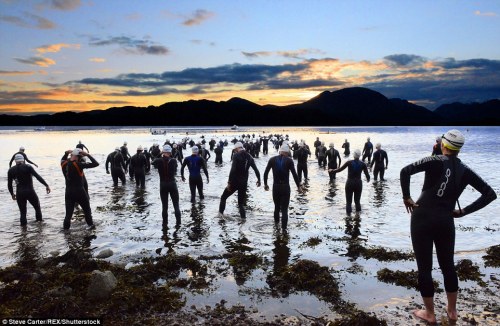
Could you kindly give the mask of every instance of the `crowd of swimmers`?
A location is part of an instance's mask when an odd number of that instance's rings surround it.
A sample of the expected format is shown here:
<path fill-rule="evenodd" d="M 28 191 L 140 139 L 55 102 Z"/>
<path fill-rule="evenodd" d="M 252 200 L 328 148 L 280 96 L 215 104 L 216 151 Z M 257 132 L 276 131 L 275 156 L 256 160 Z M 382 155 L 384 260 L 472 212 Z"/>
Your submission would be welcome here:
<path fill-rule="evenodd" d="M 455 227 L 454 219 L 477 211 L 497 198 L 492 188 L 473 171 L 460 161 L 457 156 L 466 139 L 459 130 L 451 130 L 436 139 L 431 155 L 403 168 L 400 173 L 400 179 L 404 204 L 411 217 L 411 236 L 417 262 L 419 287 L 426 309 L 413 311 L 416 317 L 432 323 L 436 321 L 433 302 L 434 292 L 431 273 L 433 246 L 435 246 L 446 289 L 448 302 L 447 313 L 450 320 L 457 320 L 456 304 L 458 281 L 454 265 Z M 286 231 L 291 189 L 289 178 L 291 173 L 298 192 L 304 192 L 303 182 L 308 182 L 308 160 L 314 153 L 318 166 L 328 171 L 331 183 L 336 179 L 336 174 L 348 169 L 345 186 L 346 214 L 351 215 L 353 199 L 356 212 L 361 211 L 362 173 L 370 181 L 369 169 L 372 169 L 374 180 L 384 180 L 384 173 L 388 166 L 388 156 L 379 143 L 374 146 L 368 138 L 362 150 L 353 150 L 353 157 L 342 164 L 341 155 L 332 142 L 327 146 L 317 137 L 312 149 L 303 141 L 289 141 L 288 135 L 257 136 L 246 134 L 232 140 L 231 166 L 227 184 L 221 194 L 218 216 L 223 218 L 227 199 L 238 191 L 238 207 L 241 218 L 246 219 L 245 205 L 250 167 L 254 171 L 257 188 L 263 182 L 265 191 L 271 190 L 268 184 L 269 172 L 273 174 L 272 196 L 274 204 L 274 222 Z M 168 204 L 170 200 L 174 208 L 176 225 L 181 225 L 181 216 L 176 178 L 179 163 L 182 182 L 186 180 L 185 171 L 187 167 L 192 202 L 195 202 L 197 191 L 200 199 L 204 199 L 202 171 L 208 184 L 210 182 L 207 164 L 213 151 L 216 164 L 222 164 L 222 154 L 225 148 L 230 146 L 228 140 L 208 141 L 203 137 L 199 142 L 186 138 L 177 143 L 168 141 L 161 146 L 156 143 L 149 147 L 138 146 L 135 155 L 130 155 L 126 142 L 108 155 L 105 164 L 106 172 L 111 174 L 114 185 L 126 184 L 126 172 L 139 188 L 145 188 L 145 176 L 153 167 L 159 174 L 163 228 L 168 226 Z M 85 170 L 99 166 L 86 146 L 80 142 L 75 149 L 66 151 L 61 158 L 61 170 L 66 180 L 64 229 L 69 229 L 76 204 L 80 205 L 89 228 L 94 228 L 89 199 Z M 27 225 L 27 201 L 35 208 L 37 222 L 42 220 L 40 203 L 33 187 L 33 176 L 46 187 L 47 194 L 51 191 L 49 186 L 31 165 L 38 166 L 26 157 L 25 150 L 22 146 L 19 152 L 14 154 L 9 164 L 16 163 L 8 172 L 8 189 L 13 199 L 18 201 L 21 225 Z M 410 176 L 425 171 L 425 178 L 421 195 L 415 203 L 410 195 Z M 479 198 L 464 208 L 459 207 L 458 198 L 468 184 L 482 194 Z M 268 155 L 270 145 L 279 153 L 269 159 L 263 174 L 263 180 L 254 160 L 259 154 Z M 344 158 L 349 158 L 351 151 L 347 138 L 342 145 Z M 182 152 L 190 147 L 191 155 L 184 157 Z M 16 194 L 13 189 L 13 180 L 16 180 Z M 297 170 L 293 160 L 297 160 Z"/>

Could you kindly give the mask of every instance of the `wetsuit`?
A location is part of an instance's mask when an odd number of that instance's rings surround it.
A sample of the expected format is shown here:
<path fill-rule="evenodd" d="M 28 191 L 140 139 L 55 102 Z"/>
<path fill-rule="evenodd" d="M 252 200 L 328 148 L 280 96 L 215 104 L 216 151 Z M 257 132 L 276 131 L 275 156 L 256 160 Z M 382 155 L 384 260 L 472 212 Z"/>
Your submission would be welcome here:
<path fill-rule="evenodd" d="M 126 145 L 124 145 L 120 147 L 120 151 L 123 157 L 123 159 L 125 162 L 125 172 L 127 171 L 130 161 L 131 156 L 130 155 L 128 151 L 128 149 Z"/>
<path fill-rule="evenodd" d="M 257 177 L 259 184 L 260 182 L 260 174 L 251 155 L 243 150 L 233 156 L 232 166 L 229 174 L 228 185 L 224 190 L 220 200 L 219 211 L 223 215 L 225 208 L 227 198 L 237 191 L 238 191 L 238 205 L 241 218 L 246 218 L 246 213 L 244 208 L 248 184 L 249 168 L 252 167 Z"/>
<path fill-rule="evenodd" d="M 341 165 L 341 159 L 338 151 L 331 147 L 327 150 L 326 155 L 328 159 L 328 169 L 335 169 L 339 166 Z M 333 182 L 334 179 L 336 179 L 336 173 L 334 172 L 329 172 L 330 182 Z M 337 162 L 337 158 L 338 160 L 338 165 Z"/>
<path fill-rule="evenodd" d="M 344 154 L 345 156 L 349 156 L 350 154 L 350 143 L 346 141 L 342 146 L 343 149 L 344 147 Z"/>
<path fill-rule="evenodd" d="M 213 151 L 216 144 L 216 142 L 213 138 L 209 143 L 210 149 L 210 151 Z"/>
<path fill-rule="evenodd" d="M 9 163 L 9 167 L 11 167 L 13 162 L 14 162 L 15 158 L 16 155 L 19 154 L 23 155 L 25 162 L 29 163 L 33 165 L 38 166 L 35 163 L 29 160 L 24 152 L 20 151 L 16 153 L 12 156 L 12 157 Z"/>
<path fill-rule="evenodd" d="M 161 149 L 160 151 L 159 146 L 152 146 L 150 149 L 151 158 L 153 161 L 161 156 Z"/>
<path fill-rule="evenodd" d="M 369 141 L 367 141 L 364 146 L 362 153 L 362 155 L 363 155 L 361 160 L 364 162 L 365 159 L 368 158 L 368 163 L 372 162 L 371 161 L 373 150 L 373 144 Z"/>
<path fill-rule="evenodd" d="M 208 160 L 209 160 L 211 156 L 209 151 L 204 148 L 202 148 L 200 152 L 201 155 L 200 156 L 206 161 L 204 162 L 208 162 Z"/>
<path fill-rule="evenodd" d="M 270 158 L 264 173 L 264 185 L 267 186 L 267 180 L 269 172 L 272 168 L 273 174 L 273 199 L 275 207 L 274 212 L 274 217 L 275 223 L 278 223 L 280 218 L 280 210 L 282 215 L 282 228 L 286 230 L 288 221 L 288 210 L 290 199 L 290 195 L 291 191 L 289 181 L 289 173 L 291 172 L 297 187 L 299 187 L 300 183 L 295 169 L 293 160 L 291 158 L 281 155 Z"/>
<path fill-rule="evenodd" d="M 122 180 L 121 181 L 122 185 L 126 185 L 126 180 L 124 170 L 126 170 L 126 164 L 122 155 L 120 151 L 115 151 L 110 153 L 107 158 L 105 165 L 106 171 L 109 175 L 109 163 L 111 166 L 111 173 L 114 186 L 118 186 L 118 179 Z"/>
<path fill-rule="evenodd" d="M 223 152 L 223 149 L 220 143 L 218 147 L 214 149 L 215 157 L 215 163 L 218 164 L 222 164 L 223 160 L 222 156 Z"/>
<path fill-rule="evenodd" d="M 380 174 L 380 180 L 384 180 L 384 176 L 385 170 L 388 165 L 388 158 L 387 154 L 384 150 L 380 149 L 378 149 L 373 155 L 373 159 L 370 165 L 370 168 L 374 166 L 373 171 L 373 176 L 375 181 L 377 180 L 378 176 L 379 172 Z"/>
<path fill-rule="evenodd" d="M 352 213 L 352 201 L 354 196 L 355 207 L 357 212 L 361 211 L 361 206 L 360 201 L 362 190 L 362 185 L 361 174 L 363 171 L 368 181 L 370 180 L 370 176 L 366 164 L 358 159 L 354 159 L 346 162 L 337 172 L 341 172 L 343 170 L 347 167 L 348 169 L 348 177 L 345 185 L 346 207 L 346 211 L 348 215 Z"/>
<path fill-rule="evenodd" d="M 298 143 L 295 142 L 291 147 L 291 148 L 293 152 L 292 158 L 295 159 L 297 159 L 297 154 L 298 156 L 297 150 L 298 152 L 299 147 Z"/>
<path fill-rule="evenodd" d="M 490 186 L 481 179 L 478 175 L 465 165 L 455 156 L 448 156 L 441 155 L 424 158 L 403 168 L 400 173 L 401 186 L 404 199 L 410 198 L 410 175 L 425 171 L 425 177 L 421 195 L 417 201 L 418 206 L 414 208 L 411 217 L 411 235 L 414 253 L 417 261 L 419 288 L 422 297 L 432 297 L 434 293 L 431 273 L 432 269 L 432 263 L 433 243 L 435 246 L 438 260 L 444 279 L 445 291 L 455 293 L 458 289 L 458 282 L 454 264 L 455 229 L 453 212 L 456 202 L 466 186 L 470 185 L 481 193 L 480 197 L 471 204 L 461 210 L 464 215 L 472 213 L 484 207 L 496 198 L 496 194 Z"/>
<path fill-rule="evenodd" d="M 181 215 L 179 207 L 179 195 L 177 185 L 175 179 L 175 175 L 177 167 L 177 161 L 173 158 L 164 156 L 160 158 L 155 159 L 152 164 L 157 168 L 160 178 L 160 195 L 162 203 L 162 212 L 163 226 L 166 227 L 168 223 L 168 196 L 170 195 L 174 208 L 176 220 L 176 224 L 181 224 Z"/>
<path fill-rule="evenodd" d="M 86 222 L 89 226 L 93 226 L 92 214 L 90 205 L 88 192 L 84 189 L 84 169 L 93 168 L 99 166 L 99 164 L 91 155 L 87 155 L 91 162 L 89 163 L 85 163 L 78 161 L 72 161 L 67 159 L 67 153 L 62 157 L 61 164 L 62 171 L 66 181 L 65 201 L 66 213 L 63 226 L 65 230 L 70 228 L 71 220 L 76 203 L 79 204 L 84 212 Z"/>
<path fill-rule="evenodd" d="M 313 144 L 314 147 L 316 148 L 320 146 L 321 144 L 321 142 L 318 138 Z M 316 156 L 317 158 L 317 151 L 315 151 Z"/>
<path fill-rule="evenodd" d="M 326 167 L 327 163 L 326 156 L 326 152 L 327 150 L 325 146 L 321 145 L 317 147 L 316 148 L 316 156 L 318 159 L 318 165 L 321 167 Z"/>
<path fill-rule="evenodd" d="M 149 170 L 148 165 L 149 167 L 150 163 L 143 153 L 142 151 L 132 156 L 130 162 L 130 174 L 134 176 L 136 183 L 136 187 L 140 186 L 143 190 L 145 187 L 145 176 L 146 170 Z"/>
<path fill-rule="evenodd" d="M 42 221 L 42 214 L 39 199 L 33 187 L 32 175 L 33 176 L 48 189 L 48 185 L 44 180 L 33 168 L 31 165 L 21 164 L 17 164 L 8 170 L 8 189 L 11 195 L 14 196 L 13 187 L 12 183 L 16 179 L 16 199 L 20 212 L 20 220 L 21 226 L 27 225 L 27 202 L 29 201 L 35 210 L 35 216 L 37 221 Z"/>
<path fill-rule="evenodd" d="M 201 175 L 201 169 L 203 169 L 208 181 L 209 177 L 208 172 L 206 166 L 205 160 L 201 157 L 197 155 L 192 155 L 185 158 L 182 164 L 181 169 L 181 176 L 183 181 L 185 180 L 184 175 L 184 169 L 187 165 L 190 174 L 189 179 L 189 183 L 191 194 L 191 202 L 195 202 L 196 187 L 199 193 L 200 199 L 204 199 L 203 190 L 203 181 Z"/>
<path fill-rule="evenodd" d="M 311 154 L 308 148 L 304 147 L 298 147 L 300 148 L 296 151 L 297 153 L 297 171 L 299 183 L 302 181 L 302 173 L 304 176 L 304 180 L 308 180 L 308 167 L 307 162 L 308 158 Z"/>
<path fill-rule="evenodd" d="M 268 153 L 268 144 L 269 140 L 268 138 L 264 138 L 261 140 L 263 145 L 262 149 L 263 155 L 267 155 Z"/>
<path fill-rule="evenodd" d="M 180 145 L 175 148 L 172 149 L 172 156 L 173 158 L 178 160 L 180 164 L 182 164 L 183 156 L 182 149 L 182 145 L 181 147 Z"/>

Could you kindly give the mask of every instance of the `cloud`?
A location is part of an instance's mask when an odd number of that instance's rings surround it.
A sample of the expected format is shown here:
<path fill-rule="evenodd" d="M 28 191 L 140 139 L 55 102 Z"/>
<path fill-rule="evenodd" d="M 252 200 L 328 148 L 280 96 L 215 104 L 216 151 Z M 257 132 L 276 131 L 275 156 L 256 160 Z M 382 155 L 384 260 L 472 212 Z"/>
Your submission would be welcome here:
<path fill-rule="evenodd" d="M 498 15 L 494 12 L 482 12 L 478 10 L 476 10 L 475 12 L 474 10 L 474 15 L 478 16 L 495 17 Z"/>
<path fill-rule="evenodd" d="M 65 11 L 70 11 L 78 8 L 82 5 L 80 0 L 51 0 L 49 1 L 51 9 L 55 9 Z"/>
<path fill-rule="evenodd" d="M 59 52 L 62 48 L 80 49 L 80 44 L 70 44 L 60 43 L 58 44 L 46 45 L 36 48 L 36 52 L 39 54 L 51 53 L 55 53 Z"/>
<path fill-rule="evenodd" d="M 301 59 L 305 59 L 306 56 L 317 54 L 324 54 L 324 52 L 318 49 L 300 49 L 293 51 L 266 51 L 250 52 L 246 52 L 242 51 L 242 54 L 246 57 L 250 59 L 262 57 L 275 56 L 279 56 L 287 58 Z"/>
<path fill-rule="evenodd" d="M 73 101 L 65 99 L 63 100 L 52 99 L 44 98 L 55 94 L 51 91 L 16 91 L 10 92 L 4 91 L 0 91 L 0 105 L 11 104 L 65 104 L 78 103 L 77 101 Z"/>
<path fill-rule="evenodd" d="M 215 15 L 213 12 L 210 12 L 206 10 L 200 9 L 199 9 L 192 13 L 192 15 L 182 22 L 183 25 L 188 26 L 193 26 L 202 24 L 202 23 L 211 18 Z"/>
<path fill-rule="evenodd" d="M 203 87 L 195 87 L 187 89 L 169 88 L 159 88 L 148 91 L 144 91 L 130 90 L 123 92 L 119 92 L 109 93 L 105 95 L 112 96 L 131 96 L 135 97 L 150 96 L 155 96 L 173 94 L 207 94 Z"/>
<path fill-rule="evenodd" d="M 100 63 L 106 62 L 106 59 L 104 58 L 99 58 L 95 57 L 93 58 L 89 58 L 89 61 L 93 62 Z"/>
<path fill-rule="evenodd" d="M 126 36 L 119 36 L 115 37 L 111 37 L 104 39 L 93 37 L 90 39 L 89 44 L 91 46 L 109 46 L 116 45 L 120 46 L 122 50 L 126 53 L 130 54 L 149 55 L 166 55 L 170 52 L 168 48 L 161 45 L 157 45 L 153 44 L 150 40 L 144 39 L 136 39 Z"/>
<path fill-rule="evenodd" d="M 8 71 L 0 70 L 0 75 L 12 76 L 19 75 L 32 75 L 36 73 L 33 71 Z"/>
<path fill-rule="evenodd" d="M 426 62 L 428 60 L 425 58 L 417 55 L 401 54 L 393 54 L 395 55 L 390 55 L 383 58 L 388 62 L 389 65 L 397 67 L 400 66 L 411 66 L 420 65 Z"/>
<path fill-rule="evenodd" d="M 56 63 L 55 61 L 49 58 L 39 57 L 32 57 L 25 59 L 19 58 L 15 58 L 16 61 L 27 64 L 34 65 L 42 67 L 48 67 L 52 65 L 55 65 Z"/>
<path fill-rule="evenodd" d="M 28 13 L 24 13 L 25 19 L 16 16 L 12 16 L 0 15 L 0 20 L 17 26 L 26 28 L 45 29 L 52 29 L 56 27 L 56 24 L 51 21 L 40 16 Z"/>

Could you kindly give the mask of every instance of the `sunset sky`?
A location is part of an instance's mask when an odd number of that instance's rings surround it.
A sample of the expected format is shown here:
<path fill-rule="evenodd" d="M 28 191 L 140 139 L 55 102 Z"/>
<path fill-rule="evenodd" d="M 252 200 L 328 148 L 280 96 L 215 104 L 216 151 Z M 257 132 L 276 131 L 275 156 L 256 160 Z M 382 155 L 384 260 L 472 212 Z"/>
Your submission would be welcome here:
<path fill-rule="evenodd" d="M 0 113 L 19 114 L 90 110 L 129 105 L 138 106 L 160 105 L 166 102 L 202 99 L 225 101 L 233 97 L 241 97 L 257 103 L 282 105 L 303 102 L 326 90 L 332 91 L 353 86 L 369 87 L 390 98 L 399 97 L 432 109 L 443 103 L 483 101 L 500 97 L 500 1 L 448 0 L 389 1 L 321 0 L 298 1 L 272 0 L 177 1 L 171 0 L 0 0 Z"/>

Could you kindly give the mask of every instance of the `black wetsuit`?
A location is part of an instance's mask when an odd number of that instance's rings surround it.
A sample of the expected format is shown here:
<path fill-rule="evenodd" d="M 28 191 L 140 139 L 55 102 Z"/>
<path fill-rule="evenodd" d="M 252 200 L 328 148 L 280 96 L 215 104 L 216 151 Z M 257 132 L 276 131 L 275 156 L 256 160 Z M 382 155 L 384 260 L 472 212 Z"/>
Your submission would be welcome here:
<path fill-rule="evenodd" d="M 209 143 L 210 151 L 213 151 L 216 144 L 216 141 L 212 139 Z"/>
<path fill-rule="evenodd" d="M 109 164 L 111 164 L 111 173 L 114 186 L 118 186 L 118 179 L 122 180 L 121 181 L 122 185 L 126 185 L 126 180 L 124 170 L 126 170 L 126 164 L 123 156 L 120 151 L 115 151 L 110 153 L 107 157 L 106 163 L 105 164 L 106 172 L 109 173 Z"/>
<path fill-rule="evenodd" d="M 280 218 L 280 212 L 281 210 L 282 218 L 281 222 L 283 230 L 287 228 L 288 218 L 288 210 L 291 191 L 289 181 L 289 173 L 291 172 L 297 187 L 299 187 L 300 183 L 296 172 L 293 160 L 291 158 L 281 155 L 270 158 L 264 173 L 264 185 L 267 186 L 267 180 L 269 172 L 272 168 L 273 174 L 273 187 L 272 191 L 273 197 L 273 201 L 275 206 L 274 213 L 274 217 L 275 223 L 278 223 Z"/>
<path fill-rule="evenodd" d="M 352 213 L 352 201 L 354 196 L 355 207 L 357 212 L 361 211 L 361 207 L 360 200 L 362 192 L 362 185 L 361 174 L 363 171 L 368 181 L 370 180 L 370 174 L 369 176 L 367 165 L 363 162 L 358 159 L 354 159 L 346 162 L 340 169 L 338 172 L 342 171 L 343 169 L 348 168 L 348 177 L 345 185 L 346 207 L 346 211 L 348 215 Z"/>
<path fill-rule="evenodd" d="M 181 147 L 180 145 L 175 148 L 172 148 L 172 158 L 173 158 L 179 161 L 180 164 L 182 164 L 183 156 L 182 149 L 182 145 Z"/>
<path fill-rule="evenodd" d="M 297 153 L 297 171 L 299 183 L 302 181 L 302 173 L 304 176 L 304 180 L 308 180 L 308 167 L 307 162 L 308 158 L 311 154 L 308 148 L 302 146 L 296 151 Z"/>
<path fill-rule="evenodd" d="M 222 153 L 223 155 L 223 147 L 219 145 L 218 147 L 214 149 L 215 157 L 215 163 L 218 164 L 222 164 L 223 162 Z"/>
<path fill-rule="evenodd" d="M 455 233 L 453 212 L 456 202 L 466 186 L 470 185 L 482 194 L 478 199 L 463 209 L 464 214 L 470 214 L 484 207 L 496 198 L 495 191 L 475 173 L 455 156 L 447 156 L 441 155 L 424 158 L 401 169 L 400 179 L 404 199 L 410 198 L 410 175 L 425 171 L 425 177 L 421 195 L 416 202 L 418 206 L 414 208 L 411 217 L 411 235 L 414 253 L 417 261 L 419 288 L 422 297 L 432 297 L 434 293 L 431 273 L 432 269 L 432 263 L 433 243 L 435 246 L 438 260 L 444 279 L 444 284 L 446 292 L 456 292 L 458 288 L 458 282 L 454 264 L 454 255 Z"/>
<path fill-rule="evenodd" d="M 92 215 L 88 192 L 84 186 L 84 169 L 93 168 L 99 166 L 99 164 L 92 156 L 87 155 L 91 162 L 89 163 L 85 163 L 78 161 L 72 161 L 67 159 L 67 153 L 62 157 L 61 164 L 62 172 L 65 177 L 66 183 L 65 199 L 66 213 L 63 226 L 65 230 L 70 228 L 71 220 L 76 203 L 79 204 L 84 212 L 86 222 L 89 226 L 93 225 Z"/>
<path fill-rule="evenodd" d="M 313 145 L 315 148 L 315 149 L 321 145 L 321 142 L 318 138 L 313 144 Z M 317 151 L 315 151 L 316 157 L 317 159 Z"/>
<path fill-rule="evenodd" d="M 142 151 L 132 156 L 130 162 L 130 166 L 129 171 L 130 175 L 135 177 L 136 187 L 140 186 L 143 190 L 145 187 L 145 174 L 147 170 L 149 170 L 150 161 L 146 157 Z"/>
<path fill-rule="evenodd" d="M 27 202 L 29 201 L 35 210 L 35 216 L 37 221 L 42 221 L 42 214 L 39 199 L 33 187 L 33 183 L 32 176 L 34 176 L 37 180 L 48 188 L 48 185 L 42 177 L 34 170 L 32 166 L 24 164 L 17 164 L 8 170 L 8 189 L 12 197 L 14 195 L 12 182 L 16 180 L 16 199 L 20 212 L 20 220 L 21 226 L 27 225 Z"/>
<path fill-rule="evenodd" d="M 373 176 L 375 181 L 377 180 L 379 173 L 380 175 L 380 180 L 384 180 L 384 176 L 385 170 L 388 165 L 388 158 L 387 154 L 384 150 L 380 149 L 377 149 L 373 155 L 373 159 L 371 163 L 370 168 L 374 166 L 373 171 Z"/>
<path fill-rule="evenodd" d="M 367 141 L 364 146 L 362 153 L 362 155 L 363 155 L 361 160 L 364 162 L 367 157 L 368 159 L 368 163 L 372 162 L 371 161 L 373 150 L 373 144 L 369 141 Z"/>
<path fill-rule="evenodd" d="M 154 161 L 155 159 L 160 157 L 161 155 L 161 149 L 160 151 L 159 146 L 153 146 L 150 148 L 151 160 L 153 160 Z"/>
<path fill-rule="evenodd" d="M 200 156 L 206 161 L 204 162 L 208 162 L 208 161 L 211 157 L 211 155 L 209 151 L 204 148 L 203 147 L 200 151 Z"/>
<path fill-rule="evenodd" d="M 163 226 L 166 227 L 168 223 L 168 196 L 170 195 L 174 208 L 176 220 L 176 224 L 181 224 L 181 215 L 179 207 L 179 194 L 177 186 L 175 179 L 175 175 L 177 167 L 177 163 L 176 159 L 168 157 L 162 157 L 154 160 L 152 164 L 157 168 L 160 178 L 160 195 L 162 203 L 162 212 Z"/>
<path fill-rule="evenodd" d="M 328 159 L 328 169 L 336 169 L 337 167 L 341 165 L 341 158 L 338 151 L 331 147 L 327 150 L 326 155 Z M 336 173 L 334 172 L 329 172 L 330 182 L 333 182 L 334 179 L 336 179 Z M 337 162 L 337 158 L 338 160 L 338 165 Z"/>
<path fill-rule="evenodd" d="M 269 140 L 268 138 L 264 138 L 261 140 L 263 145 L 262 148 L 263 155 L 267 155 L 268 153 L 268 144 Z"/>
<path fill-rule="evenodd" d="M 346 141 L 342 146 L 343 149 L 344 147 L 344 154 L 345 156 L 349 156 L 350 154 L 350 143 Z"/>
<path fill-rule="evenodd" d="M 20 151 L 16 153 L 12 156 L 12 157 L 9 163 L 9 167 L 11 167 L 13 162 L 14 162 L 15 158 L 15 157 L 17 154 L 21 154 L 24 158 L 25 162 L 32 164 L 36 166 L 36 164 L 28 159 L 25 153 L 21 151 Z"/>
<path fill-rule="evenodd" d="M 195 201 L 196 189 L 198 189 L 200 199 L 204 199 L 203 188 L 203 181 L 201 175 L 201 169 L 203 169 L 208 181 L 209 177 L 208 172 L 206 166 L 205 160 L 201 157 L 197 155 L 192 155 L 185 158 L 182 164 L 181 169 L 181 176 L 184 181 L 184 169 L 187 165 L 190 173 L 189 179 L 189 183 L 191 194 L 191 202 L 194 203 Z"/>
<path fill-rule="evenodd" d="M 244 206 L 246 199 L 246 195 L 248 184 L 249 168 L 252 167 L 257 177 L 259 184 L 260 182 L 260 174 L 251 155 L 243 150 L 233 156 L 232 166 L 229 174 L 228 185 L 224 190 L 220 200 L 219 211 L 223 215 L 225 208 L 227 198 L 237 191 L 238 191 L 238 205 L 241 218 L 246 218 L 246 214 Z"/>
<path fill-rule="evenodd" d="M 130 155 L 128 149 L 126 145 L 124 145 L 120 147 L 120 151 L 122 155 L 125 162 L 125 171 L 127 171 L 130 161 L 131 156 Z"/>
<path fill-rule="evenodd" d="M 318 159 L 318 165 L 321 167 L 326 167 L 327 164 L 326 155 L 327 148 L 323 145 L 318 145 L 320 146 L 316 147 L 316 156 Z"/>

